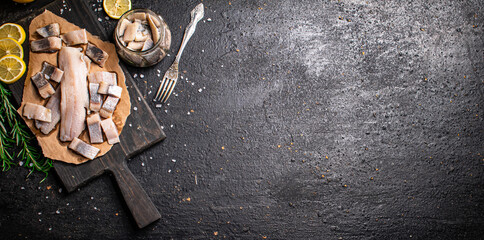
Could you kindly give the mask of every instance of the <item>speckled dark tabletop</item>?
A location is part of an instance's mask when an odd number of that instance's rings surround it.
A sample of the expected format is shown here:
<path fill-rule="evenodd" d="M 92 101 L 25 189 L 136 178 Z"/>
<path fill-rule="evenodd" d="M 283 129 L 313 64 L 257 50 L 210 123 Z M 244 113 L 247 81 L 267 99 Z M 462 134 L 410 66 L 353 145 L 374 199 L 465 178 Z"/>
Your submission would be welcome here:
<path fill-rule="evenodd" d="M 43 175 L 35 174 L 26 179 L 27 170 L 19 167 L 0 173 L 0 239 L 357 239 L 478 239 L 484 237 L 484 134 L 483 130 L 484 72 L 484 2 L 478 0 L 464 1 L 360 1 L 356 0 L 326 1 L 207 1 L 204 17 L 187 47 L 181 62 L 182 77 L 167 104 L 159 108 L 150 101 L 152 109 L 164 127 L 168 139 L 133 158 L 129 163 L 130 168 L 162 214 L 162 219 L 138 231 L 110 175 L 105 175 L 68 195 L 53 171 L 42 184 Z M 133 8 L 148 8 L 162 15 L 173 31 L 172 53 L 158 65 L 147 69 L 128 68 L 146 99 L 152 99 L 161 77 L 173 60 L 190 17 L 189 12 L 199 1 L 133 1 Z M 14 22 L 49 2 L 41 0 L 29 5 L 15 4 L 5 0 L 0 11 L 1 22 Z M 117 21 L 107 18 L 99 1 L 89 0 L 92 12 L 108 32 L 112 31 Z"/>

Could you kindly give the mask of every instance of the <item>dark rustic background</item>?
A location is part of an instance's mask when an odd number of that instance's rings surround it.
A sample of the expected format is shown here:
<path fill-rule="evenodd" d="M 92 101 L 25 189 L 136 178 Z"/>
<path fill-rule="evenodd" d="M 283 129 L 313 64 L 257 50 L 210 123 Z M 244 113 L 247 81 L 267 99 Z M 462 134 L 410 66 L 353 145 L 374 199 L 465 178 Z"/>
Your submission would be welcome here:
<path fill-rule="evenodd" d="M 162 15 L 172 30 L 172 54 L 157 65 L 148 69 L 128 68 L 164 128 L 167 139 L 132 159 L 128 165 L 162 214 L 161 220 L 141 230 L 137 229 L 109 175 L 102 176 L 76 192 L 67 195 L 53 170 L 45 182 L 39 183 L 43 176 L 35 173 L 26 179 L 27 170 L 19 167 L 0 173 L 0 238 L 5 239 L 295 239 L 480 239 L 484 234 L 484 130 L 483 126 L 484 64 L 484 1 L 362 1 L 358 0 L 324 1 L 205 1 L 205 18 L 200 23 L 181 60 L 182 76 L 167 104 L 161 107 L 151 102 L 162 75 L 172 62 L 181 42 L 183 30 L 190 20 L 189 12 L 199 1 L 133 1 L 133 8 L 148 8 Z M 0 23 L 17 21 L 52 1 L 39 0 L 27 5 L 4 1 L 0 10 Z M 111 34 L 116 24 L 115 20 L 107 19 L 99 1 L 89 0 L 89 6 L 101 25 Z"/>

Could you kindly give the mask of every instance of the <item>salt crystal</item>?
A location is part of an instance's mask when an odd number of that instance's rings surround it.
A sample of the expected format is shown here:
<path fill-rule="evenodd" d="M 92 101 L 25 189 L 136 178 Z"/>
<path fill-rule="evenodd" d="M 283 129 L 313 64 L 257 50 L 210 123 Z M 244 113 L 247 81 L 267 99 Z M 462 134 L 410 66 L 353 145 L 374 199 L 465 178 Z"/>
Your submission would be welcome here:
<path fill-rule="evenodd" d="M 158 73 L 162 73 L 161 72 L 158 68 L 157 71 Z"/>
<path fill-rule="evenodd" d="M 191 85 L 194 85 L 196 83 L 192 82 Z"/>
<path fill-rule="evenodd" d="M 99 20 L 97 21 L 102 22 L 102 19 L 100 18 L 97 19 Z"/>
<path fill-rule="evenodd" d="M 203 89 L 206 89 L 204 86 Z"/>
<path fill-rule="evenodd" d="M 148 93 L 148 95 L 152 93 L 151 89 Z"/>
<path fill-rule="evenodd" d="M 156 104 L 155 107 L 157 108 L 161 108 L 162 106 L 162 104 Z"/>
<path fill-rule="evenodd" d="M 109 17 L 106 16 L 105 19 L 108 20 L 109 20 Z"/>
<path fill-rule="evenodd" d="M 32 167 L 33 165 L 33 163 L 31 163 L 30 162 L 29 167 Z"/>
<path fill-rule="evenodd" d="M 26 189 L 24 188 L 26 187 L 21 187 L 22 190 Z"/>
<path fill-rule="evenodd" d="M 38 215 L 42 215 L 42 212 L 38 212 Z"/>
<path fill-rule="evenodd" d="M 221 65 L 222 68 L 225 66 Z"/>
<path fill-rule="evenodd" d="M 168 173 L 171 173 L 171 169 L 170 170 L 169 168 Z"/>
<path fill-rule="evenodd" d="M 62 193 L 63 189 L 61 188 L 59 188 L 58 192 L 61 193 Z"/>
<path fill-rule="evenodd" d="M 168 113 L 168 110 L 165 110 L 165 113 Z"/>
<path fill-rule="evenodd" d="M 98 208 L 96 207 L 93 208 L 96 210 L 98 210 Z"/>
<path fill-rule="evenodd" d="M 133 78 L 135 78 L 139 75 L 137 74 L 135 74 L 134 73 Z"/>
<path fill-rule="evenodd" d="M 176 160 L 174 159 L 172 159 L 172 162 L 176 162 Z"/>
<path fill-rule="evenodd" d="M 47 230 L 51 231 L 52 229 L 52 227 L 48 227 L 50 228 Z"/>
<path fill-rule="evenodd" d="M 161 126 L 161 129 L 164 129 L 164 126 Z"/>
<path fill-rule="evenodd" d="M 181 79 L 184 79 L 183 75 L 182 77 L 181 75 Z"/>
<path fill-rule="evenodd" d="M 60 210 L 58 210 L 57 209 L 56 214 L 60 214 Z"/>
<path fill-rule="evenodd" d="M 90 199 L 93 200 L 95 198 L 91 196 Z"/>
<path fill-rule="evenodd" d="M 166 55 L 169 57 L 172 55 L 168 54 Z"/>
<path fill-rule="evenodd" d="M 210 18 L 208 18 L 207 21 L 210 22 L 213 20 Z"/>
<path fill-rule="evenodd" d="M 138 101 L 141 101 L 140 97 L 138 97 Z"/>
<path fill-rule="evenodd" d="M 144 162 L 142 162 L 141 165 L 144 166 L 145 166 Z"/>
<path fill-rule="evenodd" d="M 170 126 L 172 129 L 174 125 L 172 124 Z"/>
<path fill-rule="evenodd" d="M 202 92 L 202 88 L 201 88 L 197 90 L 199 91 L 197 92 Z"/>
<path fill-rule="evenodd" d="M 161 77 L 161 74 L 157 74 L 158 77 Z"/>
<path fill-rule="evenodd" d="M 69 203 L 65 204 L 68 206 L 71 204 Z"/>
<path fill-rule="evenodd" d="M 47 196 L 44 198 L 48 199 L 50 197 Z"/>
<path fill-rule="evenodd" d="M 187 112 L 187 115 L 190 115 L 190 112 Z"/>
<path fill-rule="evenodd" d="M 73 9 L 69 8 L 69 12 L 70 11 Z"/>
<path fill-rule="evenodd" d="M 40 222 L 43 220 L 39 219 L 39 223 Z"/>
<path fill-rule="evenodd" d="M 144 78 L 144 74 L 140 74 L 140 78 Z"/>
<path fill-rule="evenodd" d="M 129 127 L 132 127 L 132 124 L 130 122 Z"/>
<path fill-rule="evenodd" d="M 202 53 L 204 53 L 204 49 L 202 49 Z"/>
<path fill-rule="evenodd" d="M 133 110 L 136 111 L 137 111 L 137 107 L 134 107 Z"/>
<path fill-rule="evenodd" d="M 102 11 L 102 8 L 99 8 L 96 10 L 101 11 Z"/>
<path fill-rule="evenodd" d="M 22 161 L 20 161 L 19 164 L 19 166 L 23 166 L 24 162 Z"/>
<path fill-rule="evenodd" d="M 153 159 L 151 156 L 150 159 Z"/>

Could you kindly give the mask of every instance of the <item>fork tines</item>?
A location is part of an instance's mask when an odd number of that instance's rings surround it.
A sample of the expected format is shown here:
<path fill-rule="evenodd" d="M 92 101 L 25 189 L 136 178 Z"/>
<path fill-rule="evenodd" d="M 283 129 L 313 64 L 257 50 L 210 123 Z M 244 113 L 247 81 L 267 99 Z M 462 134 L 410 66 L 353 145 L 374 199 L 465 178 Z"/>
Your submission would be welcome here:
<path fill-rule="evenodd" d="M 171 94 L 175 86 L 177 80 L 169 79 L 165 77 L 161 83 L 156 95 L 154 99 L 155 101 L 159 101 L 162 103 L 166 102 Z"/>

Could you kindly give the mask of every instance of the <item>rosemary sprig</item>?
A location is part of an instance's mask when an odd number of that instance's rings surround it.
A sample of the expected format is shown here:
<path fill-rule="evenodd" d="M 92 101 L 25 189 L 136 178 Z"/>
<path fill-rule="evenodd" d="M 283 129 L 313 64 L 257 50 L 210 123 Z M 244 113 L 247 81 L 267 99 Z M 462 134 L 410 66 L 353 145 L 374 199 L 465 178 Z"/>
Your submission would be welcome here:
<path fill-rule="evenodd" d="M 35 143 L 35 139 L 28 129 L 17 116 L 15 107 L 11 103 L 9 99 L 11 92 L 6 89 L 4 85 L 0 82 L 0 148 L 1 166 L 3 171 L 8 171 L 13 164 L 14 166 L 12 154 L 8 151 L 13 149 L 12 143 L 15 143 L 20 150 L 16 155 L 20 160 L 19 165 L 31 169 L 27 177 L 35 171 L 43 172 L 45 175 L 44 181 L 47 177 L 49 169 L 52 167 L 52 160 L 44 157 L 38 147 Z M 7 132 L 6 125 L 6 121 L 11 130 Z"/>

